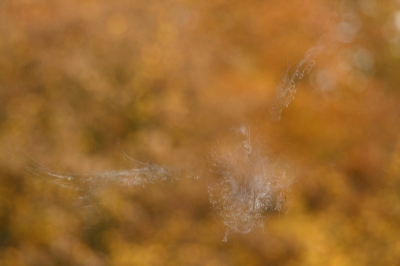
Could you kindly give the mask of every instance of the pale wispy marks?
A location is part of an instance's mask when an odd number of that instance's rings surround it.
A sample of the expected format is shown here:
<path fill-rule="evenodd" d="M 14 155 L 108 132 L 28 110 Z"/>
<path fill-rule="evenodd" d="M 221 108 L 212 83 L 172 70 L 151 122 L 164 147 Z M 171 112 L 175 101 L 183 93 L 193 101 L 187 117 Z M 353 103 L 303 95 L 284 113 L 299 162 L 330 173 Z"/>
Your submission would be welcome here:
<path fill-rule="evenodd" d="M 294 99 L 294 95 L 297 91 L 297 87 L 302 80 L 308 75 L 309 75 L 314 67 L 315 63 L 315 59 L 323 50 L 325 46 L 319 44 L 314 47 L 309 49 L 306 53 L 304 57 L 298 64 L 292 74 L 289 67 L 285 72 L 284 76 L 281 82 L 277 88 L 275 98 L 270 108 L 270 116 L 273 121 L 279 121 L 281 118 L 282 111 L 289 106 L 290 102 Z"/>
<path fill-rule="evenodd" d="M 245 127 L 240 127 L 234 131 L 235 135 L 231 142 L 223 144 L 219 143 L 212 153 L 212 163 L 221 178 L 219 181 L 209 187 L 209 197 L 212 204 L 218 212 L 228 229 L 240 233 L 248 233 L 255 227 L 263 228 L 264 220 L 269 211 L 280 211 L 284 208 L 285 194 L 288 190 L 292 182 L 292 178 L 288 173 L 288 166 L 283 165 L 279 160 L 275 160 L 264 154 L 260 147 L 251 145 L 250 131 Z"/>
<path fill-rule="evenodd" d="M 118 185 L 122 187 L 130 187 L 141 186 L 143 187 L 148 184 L 152 184 L 165 181 L 173 181 L 178 179 L 178 173 L 166 167 L 162 167 L 153 163 L 145 163 L 134 160 L 124 153 L 124 155 L 135 163 L 138 167 L 122 170 L 112 170 L 104 172 L 87 174 L 80 174 L 60 173 L 52 170 L 46 167 L 29 157 L 29 165 L 25 167 L 30 173 L 44 181 L 52 182 L 66 188 L 72 189 L 76 191 L 77 196 L 73 203 L 79 207 L 83 208 L 88 212 L 94 212 L 97 206 L 95 202 L 98 201 L 97 195 L 105 188 L 109 186 Z M 100 199 L 101 202 L 107 199 Z"/>

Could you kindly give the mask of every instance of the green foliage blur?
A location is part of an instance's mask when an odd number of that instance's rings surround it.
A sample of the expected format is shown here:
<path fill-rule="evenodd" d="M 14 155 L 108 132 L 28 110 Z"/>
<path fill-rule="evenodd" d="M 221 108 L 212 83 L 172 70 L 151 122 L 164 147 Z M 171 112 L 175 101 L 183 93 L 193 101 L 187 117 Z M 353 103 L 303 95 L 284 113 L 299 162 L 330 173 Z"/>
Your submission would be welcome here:
<path fill-rule="evenodd" d="M 400 265 L 400 56 L 400 1 L 391 0 L 325 1 L 321 0 L 299 1 L 251 1 L 117 0 L 2 0 L 0 4 L 0 265 L 208 265 Z M 249 234 L 229 233 L 227 242 L 222 242 L 226 229 L 217 212 L 209 202 L 208 186 L 220 178 L 210 165 L 210 152 L 233 128 L 242 125 L 249 127 L 259 148 L 287 162 L 295 176 L 295 181 L 287 196 L 288 213 L 267 214 L 263 230 L 255 229 Z M 132 187 L 111 184 L 98 191 L 87 205 L 76 202 L 86 192 L 84 187 L 79 191 L 28 172 L 25 166 L 35 161 L 55 171 L 81 175 L 133 168 L 138 165 L 124 156 L 123 152 L 139 161 L 178 169 L 179 180 Z M 270 121 L 269 110 L 285 71 L 293 71 L 308 50 L 319 43 L 325 47 L 316 58 L 313 71 L 298 84 L 295 96 L 279 122 Z"/>

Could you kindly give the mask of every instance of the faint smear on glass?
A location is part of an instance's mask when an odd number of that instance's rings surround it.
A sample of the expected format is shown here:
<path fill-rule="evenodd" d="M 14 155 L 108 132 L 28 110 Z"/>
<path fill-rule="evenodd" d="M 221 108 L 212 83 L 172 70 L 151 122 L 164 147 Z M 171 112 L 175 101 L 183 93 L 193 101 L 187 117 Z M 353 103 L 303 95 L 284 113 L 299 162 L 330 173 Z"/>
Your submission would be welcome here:
<path fill-rule="evenodd" d="M 69 188 L 75 190 L 79 196 L 73 204 L 75 204 L 84 208 L 86 212 L 91 213 L 96 211 L 97 209 L 95 198 L 102 190 L 108 186 L 115 185 L 126 187 L 142 186 L 168 180 L 172 181 L 176 180 L 178 175 L 170 169 L 154 164 L 140 162 L 128 157 L 124 152 L 124 155 L 135 163 L 139 167 L 123 170 L 113 170 L 100 173 L 86 174 L 80 174 L 60 173 L 52 170 L 46 167 L 29 157 L 29 164 L 26 168 L 31 174 L 41 178 L 42 180 L 52 182 L 66 188 Z"/>
<path fill-rule="evenodd" d="M 281 118 L 282 111 L 289 106 L 290 102 L 294 99 L 294 95 L 297 91 L 297 87 L 304 77 L 310 74 L 315 64 L 315 58 L 324 50 L 324 46 L 320 44 L 308 50 L 303 58 L 296 67 L 293 73 L 291 73 L 289 68 L 285 71 L 284 76 L 281 82 L 276 91 L 275 99 L 270 109 L 270 116 L 273 121 L 279 121 Z"/>
<path fill-rule="evenodd" d="M 287 192 L 293 179 L 288 173 L 288 165 L 283 165 L 281 161 L 272 159 L 271 156 L 264 155 L 262 149 L 258 146 L 253 146 L 251 142 L 250 132 L 245 126 L 234 130 L 234 137 L 225 143 L 219 143 L 212 153 L 212 163 L 221 178 L 219 182 L 209 186 L 209 195 L 210 201 L 221 217 L 224 223 L 228 228 L 223 241 L 227 241 L 229 231 L 246 234 L 250 232 L 253 228 L 263 228 L 264 220 L 268 212 L 279 211 L 283 210 Z"/>

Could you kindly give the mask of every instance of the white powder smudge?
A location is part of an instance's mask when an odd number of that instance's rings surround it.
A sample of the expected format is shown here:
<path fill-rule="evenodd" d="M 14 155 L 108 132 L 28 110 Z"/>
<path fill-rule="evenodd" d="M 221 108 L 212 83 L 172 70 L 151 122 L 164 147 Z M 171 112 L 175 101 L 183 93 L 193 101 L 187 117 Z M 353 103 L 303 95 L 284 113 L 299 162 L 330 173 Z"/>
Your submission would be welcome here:
<path fill-rule="evenodd" d="M 226 145 L 219 144 L 212 154 L 213 164 L 216 168 L 217 173 L 221 176 L 221 180 L 215 184 L 209 186 L 209 195 L 210 201 L 221 217 L 224 223 L 228 228 L 223 241 L 226 242 L 229 231 L 246 234 L 256 227 L 263 228 L 264 220 L 269 211 L 280 211 L 284 208 L 285 194 L 291 185 L 292 180 L 287 173 L 278 160 L 274 160 L 267 156 L 263 155 L 260 148 L 251 146 L 250 131 L 245 127 L 241 127 L 235 130 L 236 140 Z"/>
<path fill-rule="evenodd" d="M 141 166 L 139 167 L 125 170 L 113 170 L 101 173 L 85 174 L 78 174 L 58 173 L 46 167 L 29 157 L 29 164 L 26 168 L 29 172 L 45 181 L 49 181 L 63 187 L 75 190 L 79 196 L 71 203 L 76 206 L 79 206 L 84 209 L 86 213 L 92 213 L 97 212 L 96 196 L 105 188 L 112 185 L 118 185 L 122 187 L 131 187 L 140 186 L 145 187 L 145 185 L 165 181 L 173 181 L 177 179 L 178 173 L 167 168 L 154 164 L 145 163 L 134 160 L 123 153 L 137 164 Z M 102 199 L 104 202 L 106 199 Z"/>
<path fill-rule="evenodd" d="M 323 50 L 325 47 L 319 44 L 314 47 L 309 49 L 306 53 L 303 59 L 301 60 L 292 74 L 289 73 L 289 68 L 285 71 L 284 76 L 281 82 L 276 91 L 276 94 L 274 102 L 270 108 L 270 116 L 273 121 L 280 121 L 283 109 L 287 108 L 292 100 L 294 99 L 294 95 L 297 91 L 297 87 L 304 77 L 310 74 L 315 64 L 315 59 Z"/>

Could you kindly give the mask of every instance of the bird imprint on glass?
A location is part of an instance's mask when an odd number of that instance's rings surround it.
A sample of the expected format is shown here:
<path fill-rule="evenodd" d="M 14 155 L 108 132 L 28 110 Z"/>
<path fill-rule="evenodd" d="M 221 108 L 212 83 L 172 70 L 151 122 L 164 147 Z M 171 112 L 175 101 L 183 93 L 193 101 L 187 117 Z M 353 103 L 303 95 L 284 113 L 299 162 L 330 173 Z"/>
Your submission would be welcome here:
<path fill-rule="evenodd" d="M 315 64 L 315 59 L 324 49 L 323 45 L 318 45 L 309 49 L 306 53 L 304 57 L 299 63 L 293 73 L 290 73 L 290 67 L 284 73 L 283 79 L 277 88 L 275 98 L 273 103 L 270 109 L 270 116 L 273 121 L 279 121 L 281 118 L 282 111 L 289 106 L 290 102 L 294 99 L 294 95 L 298 89 L 296 88 L 305 77 L 310 74 Z"/>
<path fill-rule="evenodd" d="M 244 127 L 240 127 L 234 131 L 234 141 L 223 145 L 219 143 L 212 153 L 212 163 L 221 178 L 219 181 L 209 187 L 209 198 L 212 205 L 218 212 L 223 222 L 228 228 L 223 241 L 227 241 L 227 236 L 229 231 L 246 234 L 250 232 L 254 227 L 263 228 L 264 220 L 269 212 L 280 211 L 284 209 L 285 199 L 285 195 L 289 188 L 292 182 L 292 178 L 288 173 L 288 165 L 283 165 L 279 159 L 275 160 L 269 156 L 264 155 L 260 147 L 251 145 L 250 131 Z"/>
<path fill-rule="evenodd" d="M 124 170 L 113 170 L 99 173 L 85 174 L 80 174 L 60 173 L 52 170 L 46 167 L 29 157 L 29 165 L 25 167 L 31 174 L 38 177 L 42 180 L 51 182 L 63 187 L 76 191 L 78 196 L 72 204 L 83 209 L 87 214 L 94 213 L 98 211 L 96 200 L 103 189 L 109 186 L 116 185 L 123 187 L 134 187 L 138 186 L 145 187 L 145 185 L 165 181 L 173 181 L 177 179 L 177 173 L 168 168 L 160 166 L 156 164 L 145 163 L 132 159 L 124 153 L 124 155 L 138 165 L 138 167 Z M 102 199 L 99 201 L 106 201 L 106 199 Z"/>

